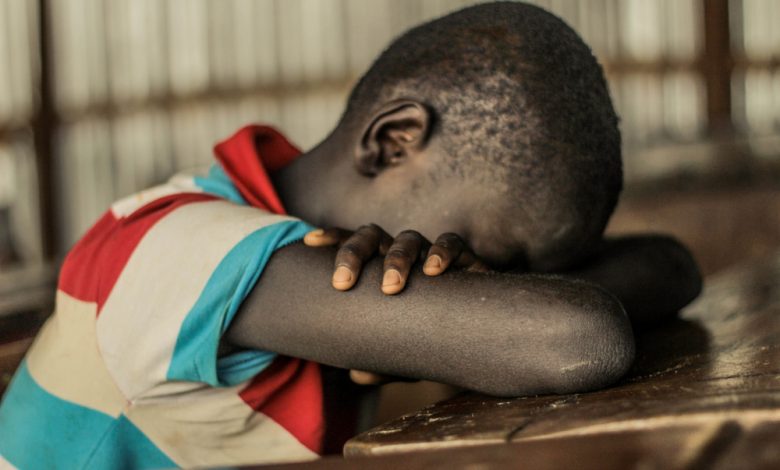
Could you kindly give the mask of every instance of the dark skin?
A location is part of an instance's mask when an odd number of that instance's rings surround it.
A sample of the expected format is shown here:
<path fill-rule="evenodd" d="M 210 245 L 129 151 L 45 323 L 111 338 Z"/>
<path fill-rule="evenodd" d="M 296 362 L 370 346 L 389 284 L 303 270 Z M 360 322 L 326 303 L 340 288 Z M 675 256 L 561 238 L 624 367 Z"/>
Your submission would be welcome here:
<path fill-rule="evenodd" d="M 545 393 L 570 393 L 599 389 L 615 382 L 629 369 L 635 352 L 632 325 L 637 329 L 656 322 L 680 309 L 699 294 L 701 277 L 689 253 L 678 243 L 666 237 L 637 237 L 603 241 L 556 275 L 524 273 L 525 265 L 551 265 L 543 260 L 528 259 L 521 253 L 531 229 L 513 230 L 512 215 L 501 211 L 492 188 L 439 180 L 433 185 L 428 177 L 443 160 L 437 134 L 430 129 L 430 110 L 415 100 L 398 100 L 382 105 L 360 125 L 341 125 L 321 144 L 273 177 L 288 212 L 321 226 L 359 227 L 368 222 L 378 224 L 345 237 L 327 231 L 308 237 L 311 244 L 342 246 L 314 249 L 298 244 L 283 248 L 273 255 L 256 287 L 244 303 L 225 338 L 233 346 L 268 350 L 343 368 L 438 381 L 494 395 L 511 396 Z M 425 239 L 437 239 L 439 234 L 459 234 L 465 240 L 448 235 L 428 250 Z M 478 260 L 507 272 L 486 273 Z M 413 263 L 425 252 L 425 271 Z M 378 227 L 399 235 L 392 241 Z M 322 281 L 331 275 L 333 287 Z M 420 232 L 401 232 L 412 226 Z M 386 253 L 385 262 L 374 255 Z"/>

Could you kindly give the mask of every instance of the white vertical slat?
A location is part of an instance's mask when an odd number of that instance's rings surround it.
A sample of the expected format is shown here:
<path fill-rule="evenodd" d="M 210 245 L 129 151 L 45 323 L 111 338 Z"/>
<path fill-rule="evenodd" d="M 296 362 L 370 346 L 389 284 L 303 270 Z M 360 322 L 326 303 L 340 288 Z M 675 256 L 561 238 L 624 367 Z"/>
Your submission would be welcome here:
<path fill-rule="evenodd" d="M 303 52 L 304 31 L 301 23 L 303 14 L 302 0 L 284 0 L 276 3 L 277 23 L 278 64 L 279 78 L 282 83 L 296 84 L 304 82 L 304 70 L 305 66 Z"/>
<path fill-rule="evenodd" d="M 110 68 L 110 80 L 113 100 L 119 103 L 148 100 L 153 95 L 161 96 L 167 87 L 167 69 L 165 45 L 165 18 L 159 3 L 152 0 L 137 0 L 132 2 L 110 2 L 106 3 L 107 13 L 107 38 L 110 50 L 108 57 Z"/>
<path fill-rule="evenodd" d="M 277 2 L 273 0 L 260 0 L 254 3 L 254 40 L 252 44 L 252 55 L 257 71 L 258 83 L 263 85 L 276 83 L 279 78 L 279 45 L 277 37 L 277 31 L 279 27 L 277 11 Z"/>
<path fill-rule="evenodd" d="M 92 104 L 102 104 L 107 96 L 106 59 L 103 4 L 101 0 L 73 0 L 68 2 L 51 2 L 54 56 L 54 74 L 57 78 L 54 84 L 59 107 L 73 111 L 86 108 Z"/>
<path fill-rule="evenodd" d="M 140 143 L 135 142 L 132 127 L 134 115 L 127 115 L 118 118 L 112 122 L 111 129 L 112 152 L 115 162 L 114 166 L 116 181 L 116 191 L 119 198 L 125 197 L 141 189 L 141 183 L 138 169 L 139 163 L 144 157 L 139 150 Z"/>
<path fill-rule="evenodd" d="M 344 105 L 344 96 L 346 91 L 332 90 L 334 91 L 326 91 L 310 93 L 307 97 L 306 106 L 310 111 L 308 114 L 309 120 L 308 125 L 309 133 L 309 137 L 308 141 L 299 143 L 303 149 L 309 149 L 324 139 L 333 129 L 336 125 Z"/>
<path fill-rule="evenodd" d="M 258 65 L 259 57 L 267 46 L 256 42 L 256 28 L 261 28 L 257 24 L 259 14 L 256 9 L 257 5 L 272 4 L 267 0 L 257 2 L 253 0 L 235 0 L 231 11 L 234 16 L 230 19 L 232 39 L 234 45 L 235 77 L 237 84 L 242 88 L 248 88 L 254 85 L 258 80 Z"/>
<path fill-rule="evenodd" d="M 579 10 L 577 6 L 577 2 L 572 2 L 568 0 L 551 0 L 551 10 L 559 16 L 569 25 L 574 29 L 578 31 L 580 22 L 579 14 Z"/>
<path fill-rule="evenodd" d="M 108 98 L 108 90 L 109 78 L 107 74 L 107 60 L 105 21 L 104 0 L 87 0 L 85 11 L 76 12 L 85 16 L 85 30 L 82 34 L 82 49 L 73 52 L 86 56 L 86 72 L 88 100 L 83 106 L 104 103 Z"/>
<path fill-rule="evenodd" d="M 670 73 L 664 78 L 663 101 L 664 120 L 665 128 L 672 137 L 684 140 L 692 140 L 699 137 L 705 123 L 705 106 L 704 87 L 700 78 L 690 73 L 684 72 Z"/>
<path fill-rule="evenodd" d="M 775 70 L 773 75 L 772 86 L 773 99 L 774 121 L 774 128 L 775 132 L 780 131 L 780 70 Z"/>
<path fill-rule="evenodd" d="M 772 98 L 773 78 L 773 73 L 769 70 L 748 70 L 745 75 L 745 105 L 746 119 L 751 131 L 758 134 L 766 134 L 771 133 L 774 127 L 776 112 Z"/>
<path fill-rule="evenodd" d="M 215 87 L 219 89 L 228 89 L 236 85 L 236 36 L 232 31 L 235 5 L 233 1 L 226 0 L 219 2 L 211 2 L 207 3 L 208 10 L 210 73 Z"/>
<path fill-rule="evenodd" d="M 360 75 L 367 69 L 374 59 L 388 44 L 396 32 L 392 30 L 391 25 L 387 20 L 391 15 L 393 2 L 386 0 L 347 0 L 345 4 L 347 8 L 347 25 L 349 49 L 349 65 L 351 73 L 356 76 Z"/>
<path fill-rule="evenodd" d="M 52 2 L 49 7 L 51 18 L 52 47 L 54 68 L 58 79 L 53 83 L 58 106 L 62 107 L 71 108 L 84 99 L 78 97 L 80 88 L 79 81 L 79 70 L 72 52 L 74 48 L 75 39 L 71 31 L 78 30 L 78 25 L 71 18 L 72 9 L 69 5 L 75 4 L 80 7 L 79 0 L 73 0 L 70 4 L 65 2 Z"/>
<path fill-rule="evenodd" d="M 171 133 L 170 116 L 164 110 L 156 109 L 151 109 L 145 112 L 146 122 L 145 121 L 146 129 L 144 133 L 144 138 L 148 140 L 150 144 L 150 151 L 153 156 L 155 167 L 155 181 L 159 183 L 168 179 L 175 171 Z"/>
<path fill-rule="evenodd" d="M 208 88 L 210 76 L 209 61 L 209 52 L 208 9 L 205 0 L 168 0 L 167 4 L 168 38 L 168 56 L 171 90 L 175 95 L 188 95 L 204 91 Z"/>
<path fill-rule="evenodd" d="M 773 43 L 774 35 L 771 30 L 777 29 L 777 22 L 780 18 L 774 17 L 772 13 L 774 9 L 773 4 L 777 2 L 773 0 L 743 0 L 742 5 L 743 5 L 742 16 L 743 21 L 742 30 L 742 35 L 744 43 L 744 51 L 749 58 L 756 59 L 767 59 L 771 57 L 778 47 L 776 42 Z"/>
<path fill-rule="evenodd" d="M 4 146 L 0 145 L 0 208 L 10 206 L 14 201 L 17 190 L 16 182 L 14 177 L 15 171 L 15 166 L 14 155 Z"/>
<path fill-rule="evenodd" d="M 197 166 L 197 152 L 202 151 L 194 145 L 193 133 L 195 126 L 193 122 L 195 115 L 193 106 L 190 105 L 186 106 L 178 107 L 172 111 L 171 119 L 173 140 L 173 149 L 175 166 L 177 169 L 190 168 Z"/>
<path fill-rule="evenodd" d="M 302 147 L 309 147 L 313 142 L 313 137 L 308 125 L 307 119 L 306 100 L 302 93 L 285 97 L 281 102 L 280 118 L 279 125 L 293 142 Z"/>
<path fill-rule="evenodd" d="M 427 0 L 422 2 L 421 3 L 421 17 L 414 23 L 419 23 L 419 20 L 426 21 L 446 14 L 459 8 L 462 5 L 452 0 Z"/>
<path fill-rule="evenodd" d="M 702 15 L 701 2 L 697 0 L 664 0 L 664 12 L 663 23 L 665 27 L 665 33 L 661 38 L 664 42 L 664 54 L 669 57 L 684 60 L 692 61 L 696 59 L 701 49 L 703 40 Z"/>
<path fill-rule="evenodd" d="M 12 120 L 14 104 L 11 92 L 12 87 L 10 71 L 12 67 L 16 66 L 14 58 L 10 52 L 11 45 L 10 42 L 8 23 L 13 20 L 10 15 L 8 3 L 0 2 L 0 123 L 7 123 Z"/>
<path fill-rule="evenodd" d="M 11 100 L 13 104 L 14 121 L 18 123 L 28 121 L 31 117 L 33 105 L 33 80 L 31 72 L 31 58 L 34 54 L 30 42 L 29 23 L 27 19 L 27 9 L 23 0 L 6 0 L 8 24 L 4 25 L 7 30 L 8 43 L 9 49 L 12 53 L 11 58 L 13 63 L 3 72 L 9 75 L 11 87 L 9 91 Z"/>
<path fill-rule="evenodd" d="M 27 141 L 22 141 L 15 145 L 14 150 L 16 163 L 14 177 L 17 183 L 16 202 L 11 210 L 11 231 L 16 249 L 25 263 L 34 263 L 42 261 L 42 244 L 39 213 L 39 201 L 37 187 L 38 178 L 32 143 Z"/>
<path fill-rule="evenodd" d="M 410 28 L 416 26 L 420 21 L 423 16 L 422 10 L 426 2 L 421 2 L 417 0 L 397 0 L 391 12 L 391 27 L 394 32 L 394 36 L 398 36 Z"/>
<path fill-rule="evenodd" d="M 138 46 L 138 39 L 132 36 L 132 14 L 133 4 L 129 2 L 108 2 L 106 6 L 106 12 L 108 52 L 108 62 L 111 92 L 113 102 L 125 102 L 131 99 L 133 78 L 138 74 L 137 64 L 131 64 L 131 51 L 134 45 Z"/>
<path fill-rule="evenodd" d="M 177 170 L 198 168 L 210 164 L 213 159 L 211 149 L 218 137 L 212 124 L 212 104 L 207 102 L 203 102 L 176 107 L 171 116 L 171 121 L 173 140 L 174 166 Z"/>
<path fill-rule="evenodd" d="M 733 72 L 731 79 L 731 106 L 732 120 L 736 128 L 745 133 L 748 129 L 745 105 L 746 98 L 745 95 L 745 71 L 738 69 Z"/>
<path fill-rule="evenodd" d="M 605 56 L 611 59 L 618 57 L 621 50 L 620 41 L 620 31 L 621 29 L 619 24 L 620 18 L 619 4 L 620 0 L 605 0 L 603 13 L 605 36 Z M 600 13 L 596 12 L 597 16 Z"/>
<path fill-rule="evenodd" d="M 658 2 L 649 2 L 645 0 L 624 0 L 620 5 L 621 39 L 624 53 L 630 58 L 638 60 L 655 60 L 660 58 L 662 54 L 662 4 Z"/>
<path fill-rule="evenodd" d="M 254 97 L 250 96 L 239 100 L 236 106 L 238 115 L 235 127 L 220 135 L 218 139 L 222 139 L 230 135 L 241 126 L 249 123 L 269 125 L 275 126 L 287 132 L 287 128 L 283 127 L 281 113 L 282 102 L 279 98 L 271 96 L 264 96 Z"/>
<path fill-rule="evenodd" d="M 0 145 L 0 208 L 9 208 L 10 224 L 9 232 L 12 245 L 15 252 L 24 263 L 39 262 L 42 257 L 41 248 L 40 225 L 38 217 L 38 204 L 37 179 L 34 156 L 31 142 L 25 138 L 12 144 Z"/>
<path fill-rule="evenodd" d="M 332 80 L 348 76 L 348 59 L 345 41 L 343 1 L 339 0 L 303 0 L 302 5 L 301 28 L 303 33 L 302 40 L 302 52 L 303 74 L 304 80 L 308 83 L 313 83 L 319 80 Z"/>
<path fill-rule="evenodd" d="M 108 157 L 111 153 L 111 144 L 108 124 L 100 120 L 87 120 L 62 128 L 58 136 L 57 147 L 60 151 L 56 169 L 58 174 L 62 175 L 58 186 L 61 192 L 59 199 L 63 217 L 64 232 L 63 241 L 68 248 L 86 231 L 109 206 L 116 197 L 114 177 L 112 175 L 112 161 Z"/>

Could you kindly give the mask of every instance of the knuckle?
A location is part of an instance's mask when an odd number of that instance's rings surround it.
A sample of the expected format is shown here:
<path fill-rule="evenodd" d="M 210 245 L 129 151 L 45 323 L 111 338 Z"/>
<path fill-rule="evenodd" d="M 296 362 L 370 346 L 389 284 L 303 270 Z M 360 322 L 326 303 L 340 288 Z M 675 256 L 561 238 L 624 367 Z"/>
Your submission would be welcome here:
<path fill-rule="evenodd" d="M 461 243 L 462 241 L 461 237 L 458 235 L 454 233 L 449 232 L 441 235 L 439 237 L 438 241 L 442 243 L 452 244 L 457 243 Z"/>
<path fill-rule="evenodd" d="M 381 227 L 374 223 L 371 223 L 366 226 L 368 227 L 373 231 L 377 233 L 381 233 L 384 232 L 384 228 L 383 230 Z"/>
<path fill-rule="evenodd" d="M 360 258 L 361 251 L 357 245 L 357 244 L 350 242 L 346 242 L 339 250 L 337 255 L 341 258 L 351 258 L 353 259 Z"/>
<path fill-rule="evenodd" d="M 386 259 L 393 261 L 402 260 L 407 260 L 411 258 L 411 254 L 405 249 L 401 247 L 393 247 L 388 250 L 386 255 Z"/>
<path fill-rule="evenodd" d="M 386 260 L 382 269 L 386 272 L 390 270 L 398 271 L 403 276 L 406 271 L 407 264 L 400 261 L 388 261 Z"/>
<path fill-rule="evenodd" d="M 448 251 L 455 247 L 453 246 L 452 242 L 448 240 L 438 240 L 434 245 L 434 246 L 443 250 L 444 251 Z"/>
<path fill-rule="evenodd" d="M 443 259 L 449 259 L 451 256 L 451 252 L 447 249 L 440 246 L 435 245 L 434 244 L 429 251 L 428 256 L 435 255 L 436 255 Z"/>
<path fill-rule="evenodd" d="M 455 251 L 463 248 L 464 245 L 461 239 L 458 235 L 451 233 L 447 233 L 440 236 L 435 243 L 435 246 L 439 247 L 443 250 L 448 251 Z"/>
<path fill-rule="evenodd" d="M 363 225 L 358 228 L 356 232 L 357 233 L 366 234 L 373 234 L 378 232 L 379 227 L 374 224 L 366 224 L 368 225 Z"/>
<path fill-rule="evenodd" d="M 418 232 L 415 230 L 405 230 L 401 232 L 400 232 L 396 238 L 399 239 L 421 239 L 422 235 Z"/>

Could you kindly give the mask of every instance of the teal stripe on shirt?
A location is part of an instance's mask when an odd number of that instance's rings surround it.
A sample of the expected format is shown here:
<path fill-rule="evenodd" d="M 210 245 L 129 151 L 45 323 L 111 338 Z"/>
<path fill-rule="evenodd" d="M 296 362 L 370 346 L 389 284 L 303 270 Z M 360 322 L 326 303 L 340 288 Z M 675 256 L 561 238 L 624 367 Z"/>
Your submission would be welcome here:
<path fill-rule="evenodd" d="M 196 176 L 192 179 L 196 185 L 205 192 L 225 199 L 240 205 L 247 205 L 246 201 L 231 180 L 227 175 L 219 164 L 214 164 L 209 168 L 208 176 L 204 177 L 200 176 Z"/>
<path fill-rule="evenodd" d="M 277 249 L 299 240 L 313 228 L 309 224 L 296 220 L 289 220 L 264 227 L 250 234 L 233 247 L 213 272 L 200 296 L 182 323 L 167 375 L 168 380 L 179 380 L 204 382 L 213 386 L 238 384 L 254 376 L 268 366 L 277 355 L 271 352 L 254 350 L 240 352 L 217 360 L 217 351 L 220 339 L 229 326 L 240 306 L 258 280 L 270 257 Z"/>
<path fill-rule="evenodd" d="M 168 468 L 177 466 L 133 425 L 123 417 L 116 419 L 104 413 L 61 399 L 43 389 L 31 376 L 25 360 L 19 368 L 0 406 L 0 429 L 4 430 L 0 440 L 0 455 L 13 465 L 21 469 L 94 468 L 115 469 L 119 463 L 129 468 Z"/>

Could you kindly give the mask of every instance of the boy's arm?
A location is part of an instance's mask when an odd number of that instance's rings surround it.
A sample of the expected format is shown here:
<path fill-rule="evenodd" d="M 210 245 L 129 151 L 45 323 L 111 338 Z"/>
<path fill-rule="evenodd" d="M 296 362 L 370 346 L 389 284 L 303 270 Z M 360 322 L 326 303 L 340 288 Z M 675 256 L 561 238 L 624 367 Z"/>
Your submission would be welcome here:
<path fill-rule="evenodd" d="M 604 387 L 620 378 L 633 361 L 634 347 L 631 325 L 616 298 L 589 283 L 558 278 L 529 275 L 450 272 L 437 277 L 426 277 L 415 266 L 405 290 L 397 296 L 385 296 L 377 287 L 382 277 L 382 259 L 373 259 L 366 264 L 357 285 L 348 292 L 339 292 L 323 281 L 332 273 L 335 248 L 313 249 L 296 243 L 275 253 L 226 334 L 226 340 L 236 346 L 263 349 L 341 367 L 444 382 L 490 394 L 510 396 L 553 392 L 560 393 L 584 391 Z"/>
<path fill-rule="evenodd" d="M 698 296 L 702 287 L 702 279 L 697 264 L 688 250 L 674 238 L 660 235 L 649 235 L 645 236 L 629 236 L 605 240 L 598 254 L 587 265 L 566 274 L 598 284 L 616 296 L 622 303 L 635 328 L 645 327 L 661 321 L 677 312 Z"/>

